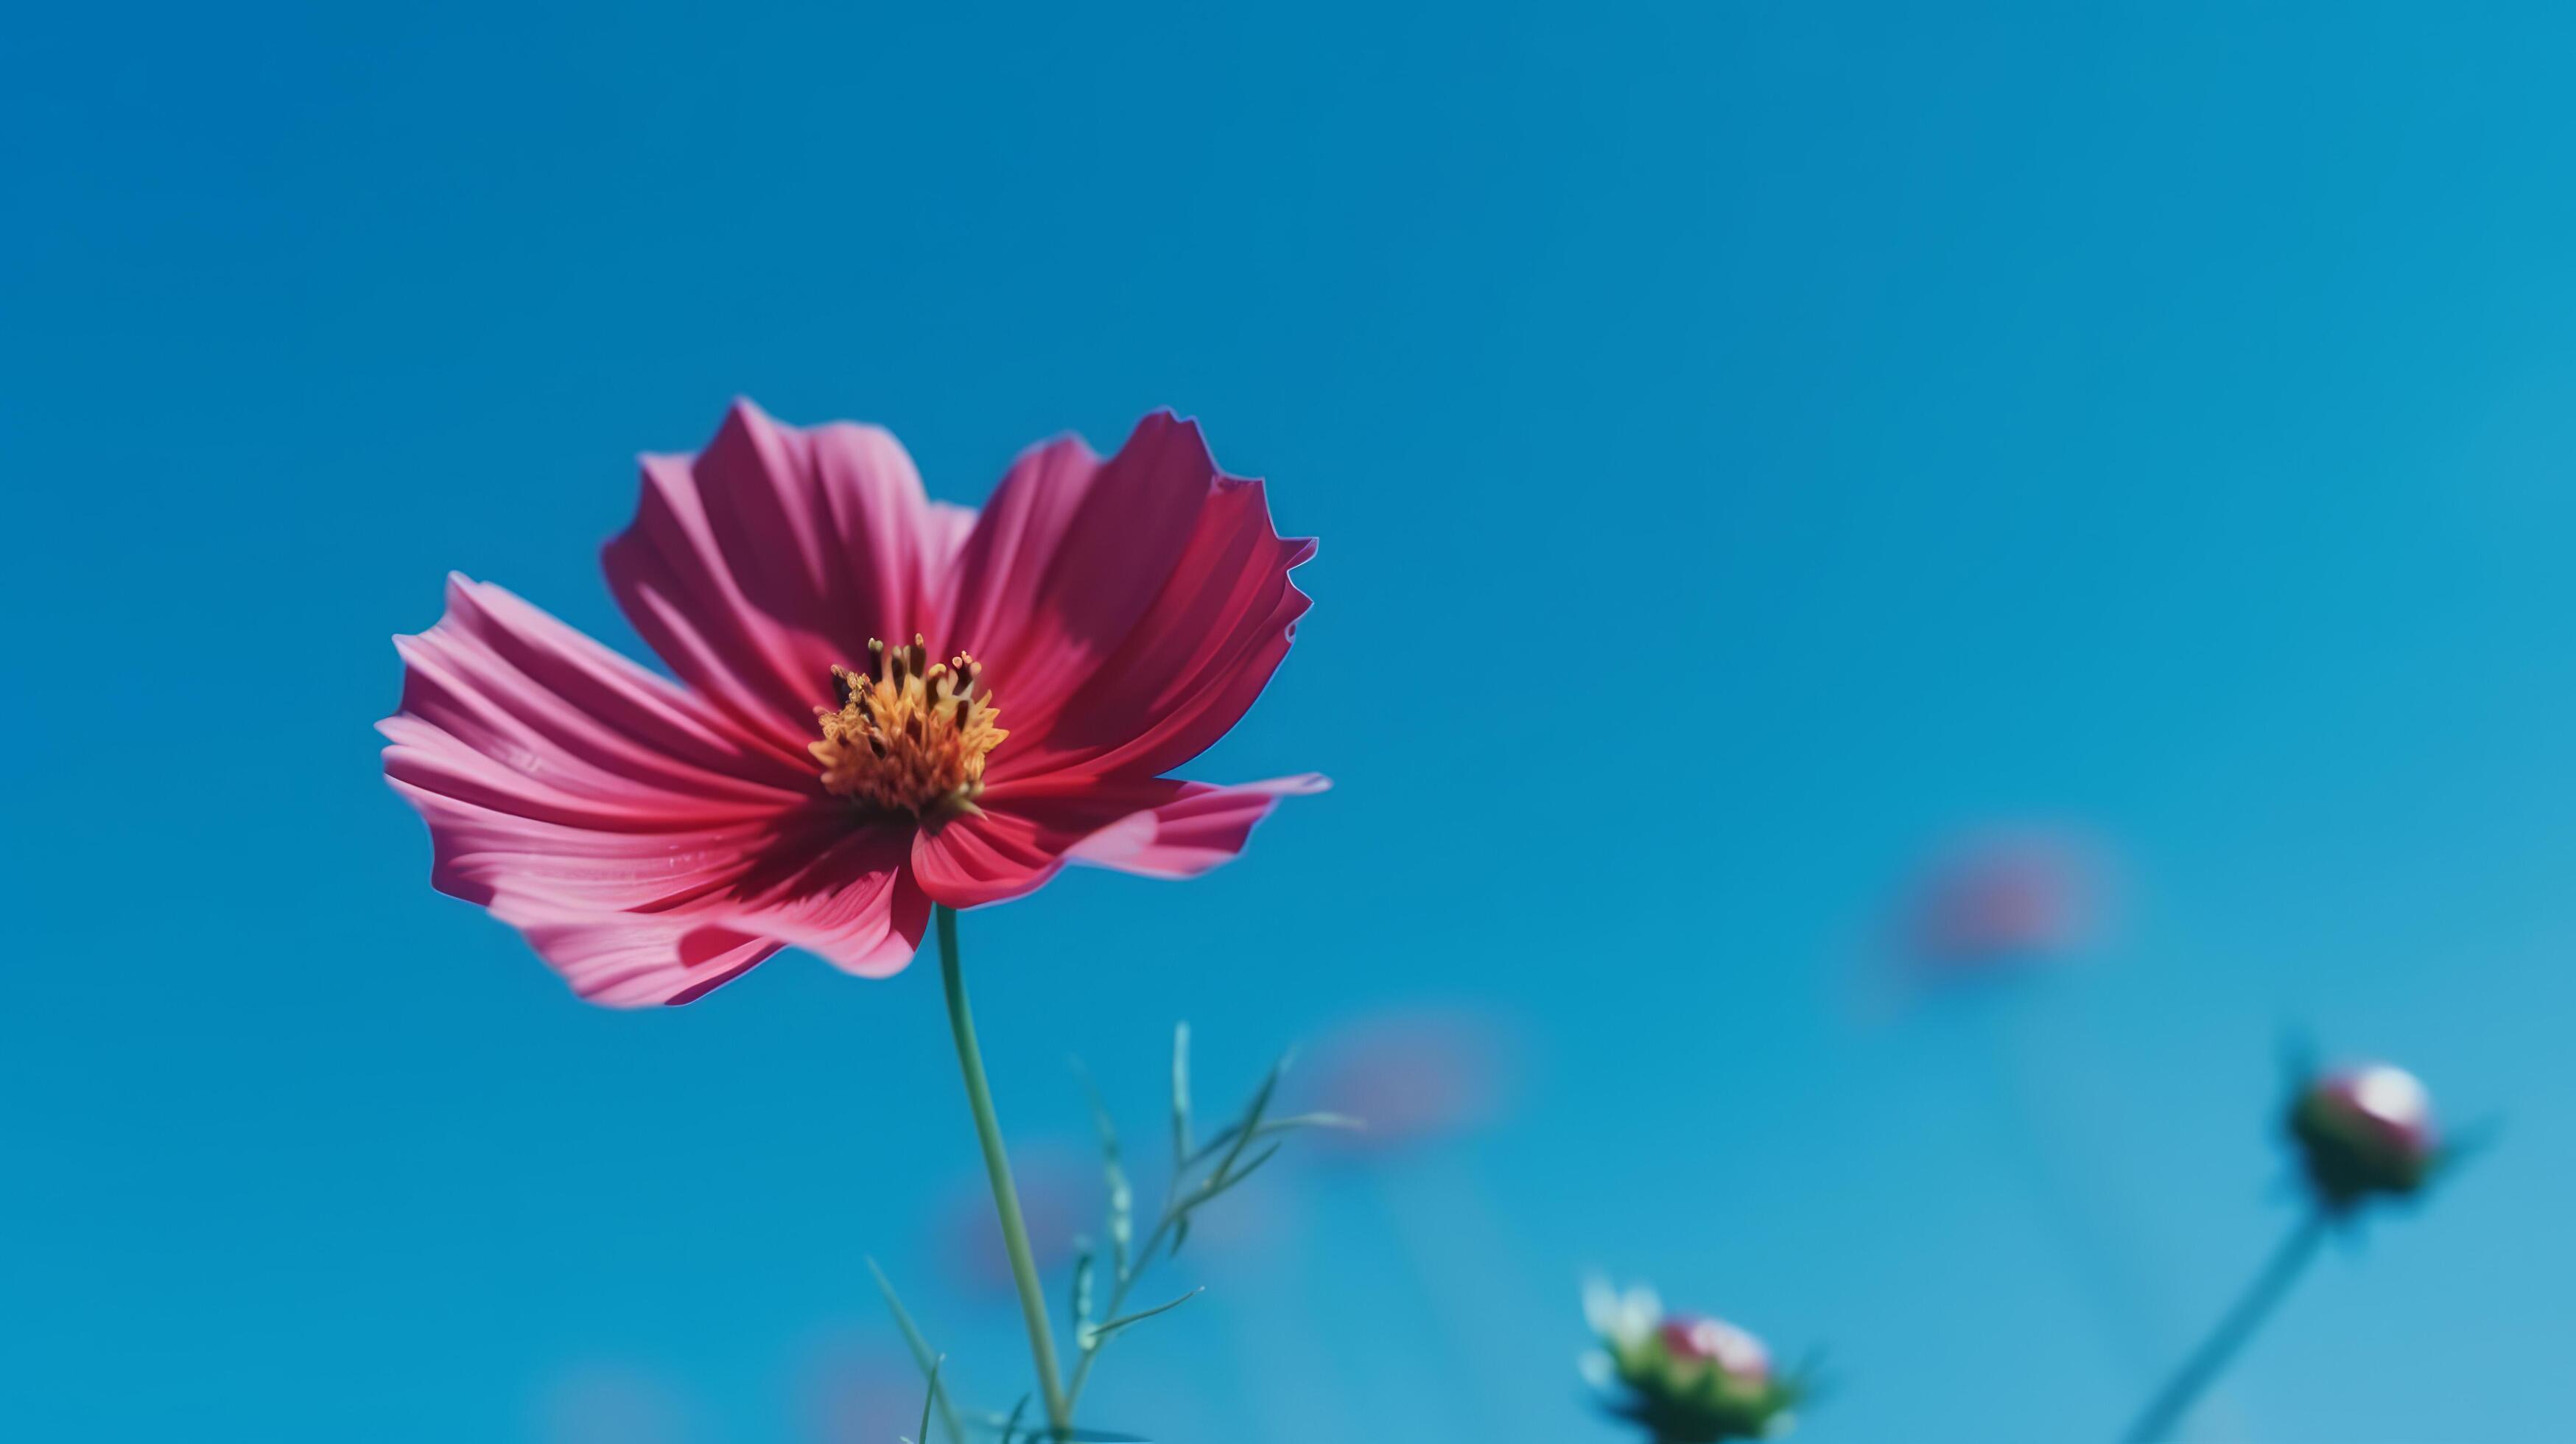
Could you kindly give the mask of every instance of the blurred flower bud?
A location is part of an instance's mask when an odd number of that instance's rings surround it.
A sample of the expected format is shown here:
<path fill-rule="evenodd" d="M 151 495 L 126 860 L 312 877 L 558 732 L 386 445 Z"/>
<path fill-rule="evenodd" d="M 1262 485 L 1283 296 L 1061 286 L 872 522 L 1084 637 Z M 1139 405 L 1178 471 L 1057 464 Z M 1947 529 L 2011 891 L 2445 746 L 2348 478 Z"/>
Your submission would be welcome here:
<path fill-rule="evenodd" d="M 2391 1065 L 2374 1063 L 2334 1071 L 2309 1079 L 2295 1095 L 2286 1128 L 2301 1150 L 2304 1168 L 2324 1205 L 2337 1210 L 2349 1209 L 2376 1195 L 2403 1196 L 2417 1192 L 2444 1160 L 2427 1090 L 2411 1073 Z"/>
<path fill-rule="evenodd" d="M 1735 1379 L 1766 1383 L 1771 1375 L 1768 1351 L 1754 1336 L 1721 1320 L 1678 1314 L 1667 1319 L 1659 1332 L 1667 1355 L 1677 1361 L 1713 1366 Z"/>
<path fill-rule="evenodd" d="M 1791 1410 L 1805 1390 L 1803 1380 L 1775 1378 L 1767 1348 L 1752 1334 L 1718 1319 L 1665 1313 L 1654 1291 L 1640 1287 L 1621 1292 L 1595 1280 L 1585 1288 L 1585 1315 L 1601 1346 L 1582 1358 L 1583 1372 L 1610 1412 L 1645 1429 L 1655 1444 L 1713 1444 L 1717 1441 L 1782 1437 L 1795 1423 Z"/>

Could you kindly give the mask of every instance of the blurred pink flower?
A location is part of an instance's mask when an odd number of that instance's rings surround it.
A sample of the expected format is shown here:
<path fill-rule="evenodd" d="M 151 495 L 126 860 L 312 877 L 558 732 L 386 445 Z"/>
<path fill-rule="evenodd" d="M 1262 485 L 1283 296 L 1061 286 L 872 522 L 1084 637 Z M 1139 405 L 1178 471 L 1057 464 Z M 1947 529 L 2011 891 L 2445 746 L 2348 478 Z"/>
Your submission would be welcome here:
<path fill-rule="evenodd" d="M 1931 862 L 1904 902 L 1898 924 L 1900 954 L 1912 969 L 1933 978 L 1988 974 L 2072 960 L 2094 942 L 2103 921 L 2107 873 L 2097 849 L 2069 834 L 2038 829 L 1982 834 L 1954 843 Z"/>
<path fill-rule="evenodd" d="M 1406 1150 L 1464 1132 L 1492 1119 L 1506 1091 L 1509 1047 L 1506 1030 L 1490 1017 L 1463 1009 L 1421 1008 L 1384 1012 L 1350 1024 L 1321 1045 L 1312 1071 L 1315 1107 L 1359 1120 L 1359 1128 L 1318 1130 L 1317 1147 L 1346 1156 L 1380 1156 Z"/>
<path fill-rule="evenodd" d="M 1155 412 L 1108 461 L 1066 436 L 1018 458 L 980 513 L 927 500 L 911 461 L 889 432 L 859 425 L 787 428 L 744 402 L 697 457 L 647 456 L 636 520 L 603 553 L 608 582 L 627 618 L 680 680 L 664 680 L 497 587 L 451 577 L 445 617 L 425 634 L 396 639 L 407 668 L 400 713 L 384 722 L 386 776 L 430 823 L 434 885 L 511 923 L 586 999 L 619 1006 L 688 1002 L 790 945 L 865 977 L 895 973 L 912 958 L 934 902 L 964 908 L 1026 895 L 1071 860 L 1160 877 L 1192 876 L 1234 856 L 1281 797 L 1323 788 L 1314 774 L 1221 788 L 1162 776 L 1205 750 L 1244 713 L 1283 658 L 1309 600 L 1287 577 L 1314 545 L 1275 533 L 1261 484 L 1222 473 L 1193 422 Z"/>

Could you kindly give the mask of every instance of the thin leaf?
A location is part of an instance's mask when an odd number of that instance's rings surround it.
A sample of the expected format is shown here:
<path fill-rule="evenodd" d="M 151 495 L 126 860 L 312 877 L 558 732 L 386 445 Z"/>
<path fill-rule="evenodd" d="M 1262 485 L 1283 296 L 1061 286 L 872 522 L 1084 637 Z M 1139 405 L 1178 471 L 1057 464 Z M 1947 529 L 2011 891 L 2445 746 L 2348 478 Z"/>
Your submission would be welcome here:
<path fill-rule="evenodd" d="M 1281 1077 L 1289 1061 L 1284 1054 L 1270 1069 L 1256 1092 L 1243 1120 L 1238 1126 L 1235 1139 L 1213 1176 L 1214 1180 L 1223 1181 L 1260 1128 Z"/>
<path fill-rule="evenodd" d="M 873 1257 L 866 1257 L 865 1262 L 917 1365 L 928 1376 L 930 1394 L 953 1441 L 962 1444 L 966 1436 L 958 1421 L 953 1405 L 937 1379 L 941 1356 L 937 1355 L 900 1300 L 888 1277 Z M 930 1444 L 926 1437 L 921 1444 Z"/>
<path fill-rule="evenodd" d="M 1076 1056 L 1067 1061 L 1083 1089 L 1099 1135 L 1104 1153 L 1116 1158 L 1120 1150 L 1118 1137 L 1114 1122 L 1105 1105 L 1087 1066 Z"/>
<path fill-rule="evenodd" d="M 1285 1143 L 1275 1143 L 1254 1157 L 1252 1161 L 1230 1175 L 1211 1177 L 1190 1205 L 1193 1209 L 1232 1189 L 1278 1154 Z"/>
<path fill-rule="evenodd" d="M 872 1256 L 866 1259 L 866 1263 L 918 1366 L 928 1375 L 936 1370 L 938 1358 L 900 1300 L 886 1274 Z"/>
<path fill-rule="evenodd" d="M 1072 1303 L 1073 1325 L 1077 1334 L 1090 1322 L 1094 1306 L 1093 1291 L 1094 1252 L 1086 1241 L 1080 1249 L 1074 1264 L 1072 1288 Z"/>
<path fill-rule="evenodd" d="M 1205 1292 L 1201 1286 L 1161 1305 L 1127 1314 L 1096 1326 L 1078 1340 L 1085 1351 L 1095 1351 L 1115 1334 L 1145 1320 L 1176 1308 Z"/>
<path fill-rule="evenodd" d="M 1267 1121 L 1255 1130 L 1255 1139 L 1307 1128 L 1326 1128 L 1359 1132 L 1366 1128 L 1365 1121 L 1349 1115 L 1318 1111 Z M 1240 1130 L 1240 1125 L 1230 1125 L 1207 1141 L 1188 1162 L 1192 1167 L 1214 1156 L 1219 1149 L 1232 1142 Z"/>
<path fill-rule="evenodd" d="M 1132 1190 L 1121 1168 L 1113 1162 L 1107 1166 L 1109 1197 L 1109 1230 L 1114 1268 L 1122 1278 L 1128 1272 L 1128 1256 L 1133 1237 L 1133 1201 Z"/>
<path fill-rule="evenodd" d="M 1003 1426 L 1001 1434 L 1001 1444 L 1011 1444 L 1018 1432 L 1019 1423 L 1031 1401 L 1029 1395 L 1024 1394 L 1014 1407 Z"/>
<path fill-rule="evenodd" d="M 1190 1196 L 1175 1203 L 1173 1239 L 1168 1256 L 1176 1257 L 1188 1237 L 1188 1211 L 1232 1187 L 1249 1169 L 1238 1172 L 1236 1166 L 1251 1142 L 1271 1131 L 1265 1127 L 1266 1113 L 1293 1055 L 1284 1053 L 1272 1066 L 1256 1091 L 1243 1119 L 1224 1132 L 1231 1141 L 1217 1167 Z M 1274 1155 L 1280 1145 L 1275 1144 L 1256 1158 L 1254 1168 Z"/>
<path fill-rule="evenodd" d="M 1176 1177 L 1192 1161 L 1189 1056 L 1190 1035 L 1188 1022 L 1182 1021 L 1175 1026 L 1171 1081 L 1171 1128 L 1174 1172 Z"/>
<path fill-rule="evenodd" d="M 944 1357 L 935 1361 L 931 1368 L 918 1428 L 922 1444 L 929 1444 L 930 1437 L 929 1426 L 933 1406 L 940 1393 L 939 1372 L 944 1363 Z"/>
<path fill-rule="evenodd" d="M 1085 1428 L 1056 1431 L 1040 1425 L 1031 1425 L 1023 1436 L 1030 1441 L 1066 1441 L 1070 1444 L 1149 1444 L 1142 1436 Z M 968 1417 L 979 1435 L 998 1436 L 1020 1414 L 1016 1409 L 1012 1416 L 990 1411 L 975 1412 Z"/>
<path fill-rule="evenodd" d="M 1090 1104 L 1103 1153 L 1103 1167 L 1109 1198 L 1108 1230 L 1112 1251 L 1113 1276 L 1123 1280 L 1129 1273 L 1129 1252 L 1133 1239 L 1133 1191 L 1122 1162 L 1118 1135 L 1112 1118 L 1087 1069 L 1077 1059 L 1071 1064 Z"/>

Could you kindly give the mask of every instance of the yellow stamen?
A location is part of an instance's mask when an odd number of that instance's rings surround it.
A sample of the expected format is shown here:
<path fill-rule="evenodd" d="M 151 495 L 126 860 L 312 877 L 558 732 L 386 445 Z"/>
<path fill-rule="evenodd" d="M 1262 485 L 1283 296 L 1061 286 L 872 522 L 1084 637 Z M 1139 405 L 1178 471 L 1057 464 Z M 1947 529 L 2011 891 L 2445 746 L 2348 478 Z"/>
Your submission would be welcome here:
<path fill-rule="evenodd" d="M 974 811 L 987 755 L 1009 735 L 994 724 L 999 710 L 979 687 L 982 668 L 972 657 L 961 653 L 945 664 L 929 663 L 925 640 L 917 634 L 909 646 L 890 647 L 875 638 L 869 644 L 873 675 L 836 666 L 832 669 L 838 709 L 816 707 L 823 738 L 808 745 L 829 791 L 871 809 L 908 811 L 930 822 Z"/>

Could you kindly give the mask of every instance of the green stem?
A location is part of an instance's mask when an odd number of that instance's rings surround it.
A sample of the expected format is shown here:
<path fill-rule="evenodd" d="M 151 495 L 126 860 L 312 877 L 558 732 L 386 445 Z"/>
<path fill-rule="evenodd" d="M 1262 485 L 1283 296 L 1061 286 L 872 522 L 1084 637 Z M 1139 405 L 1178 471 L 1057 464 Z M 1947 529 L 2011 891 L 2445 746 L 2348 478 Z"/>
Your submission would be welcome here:
<path fill-rule="evenodd" d="M 1135 1283 L 1173 1226 L 1178 1215 L 1168 1204 L 1165 1213 L 1133 1253 L 1130 1270 L 1114 1280 L 1105 1306 L 1097 1317 L 1105 1320 L 1119 1317 Z M 1081 1351 L 1066 1390 L 1068 1408 L 1079 1400 L 1102 1345 L 1095 1346 Z"/>
<path fill-rule="evenodd" d="M 2315 1255 L 2333 1225 L 2333 1215 L 2322 1207 L 2307 1218 L 2285 1239 L 2247 1291 L 2158 1394 L 2123 1437 L 2125 1444 L 2151 1444 L 2167 1435 L 2263 1323 Z"/>
<path fill-rule="evenodd" d="M 934 907 L 945 993 L 954 1041 L 1030 1342 L 1032 1357 L 1053 1432 L 1061 1438 L 1072 1430 L 1070 1406 L 1061 1381 L 1046 1300 L 1038 1274 L 973 1025 L 957 943 L 957 914 L 948 906 Z"/>

